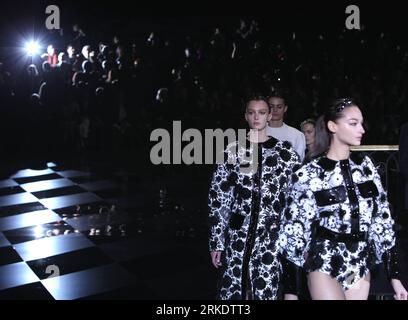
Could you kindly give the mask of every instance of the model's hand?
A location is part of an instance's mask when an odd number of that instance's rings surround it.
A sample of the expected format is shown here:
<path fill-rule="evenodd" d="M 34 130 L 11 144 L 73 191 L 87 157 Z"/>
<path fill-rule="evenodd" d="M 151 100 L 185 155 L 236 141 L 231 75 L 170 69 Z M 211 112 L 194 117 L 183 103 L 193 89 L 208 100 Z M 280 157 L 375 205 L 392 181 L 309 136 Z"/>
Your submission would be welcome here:
<path fill-rule="evenodd" d="M 284 296 L 284 300 L 299 300 L 298 296 L 293 294 L 285 294 Z"/>
<path fill-rule="evenodd" d="M 403 285 L 400 280 L 396 279 L 392 279 L 391 282 L 391 284 L 395 292 L 394 299 L 397 300 L 407 300 L 408 296 L 408 292 L 407 291 Z"/>
<path fill-rule="evenodd" d="M 213 251 L 211 252 L 210 252 L 212 263 L 214 266 L 214 267 L 218 269 L 222 264 L 221 261 L 221 251 Z"/>

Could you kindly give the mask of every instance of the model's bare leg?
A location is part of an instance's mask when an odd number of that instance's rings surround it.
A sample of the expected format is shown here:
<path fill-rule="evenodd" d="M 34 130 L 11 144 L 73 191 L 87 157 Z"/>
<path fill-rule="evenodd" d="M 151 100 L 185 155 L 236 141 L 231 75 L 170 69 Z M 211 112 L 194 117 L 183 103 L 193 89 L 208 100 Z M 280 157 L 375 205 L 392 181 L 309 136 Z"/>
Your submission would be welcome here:
<path fill-rule="evenodd" d="M 345 293 L 347 301 L 348 300 L 367 300 L 368 298 L 370 287 L 370 275 L 369 273 L 366 277 L 361 279 L 356 283 L 348 290 Z"/>
<path fill-rule="evenodd" d="M 346 300 L 345 294 L 341 286 L 337 280 L 328 275 L 318 271 L 314 271 L 308 275 L 308 285 L 311 297 L 314 300 Z"/>

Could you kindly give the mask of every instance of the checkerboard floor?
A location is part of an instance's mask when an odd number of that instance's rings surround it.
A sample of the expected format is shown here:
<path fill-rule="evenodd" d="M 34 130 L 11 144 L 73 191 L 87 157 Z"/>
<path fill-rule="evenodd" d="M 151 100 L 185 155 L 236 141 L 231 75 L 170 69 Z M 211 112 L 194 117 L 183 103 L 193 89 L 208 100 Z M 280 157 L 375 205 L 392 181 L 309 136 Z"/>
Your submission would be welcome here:
<path fill-rule="evenodd" d="M 161 176 L 152 174 L 148 179 L 126 173 L 91 172 L 69 168 L 50 163 L 46 169 L 37 171 L 28 169 L 18 171 L 8 179 L 0 181 L 0 300 L 9 299 L 79 300 L 88 299 L 180 300 L 213 300 L 216 294 L 217 273 L 210 265 L 207 243 L 206 206 L 207 182 L 193 174 L 173 175 L 165 179 Z M 392 290 L 382 274 L 372 281 L 372 299 L 381 296 L 387 299 L 392 297 Z M 405 249 L 402 256 L 404 283 L 407 284 L 408 256 Z M 405 231 L 405 236 L 401 238 L 403 249 L 408 247 L 408 235 Z"/>
<path fill-rule="evenodd" d="M 216 276 L 209 263 L 206 238 L 205 213 L 198 210 L 189 210 L 166 197 L 166 191 L 160 191 L 159 184 L 142 183 L 135 178 L 98 174 L 59 167 L 50 162 L 45 170 L 21 170 L 6 180 L 0 181 L 0 299 L 44 299 L 48 300 L 101 299 L 212 299 L 215 293 Z"/>

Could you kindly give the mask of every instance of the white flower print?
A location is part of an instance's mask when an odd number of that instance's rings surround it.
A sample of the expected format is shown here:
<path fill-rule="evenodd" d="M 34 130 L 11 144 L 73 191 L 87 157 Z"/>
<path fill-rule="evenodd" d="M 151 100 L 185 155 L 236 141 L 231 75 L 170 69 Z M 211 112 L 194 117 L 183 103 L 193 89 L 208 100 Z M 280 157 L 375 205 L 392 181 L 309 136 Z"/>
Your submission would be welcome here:
<path fill-rule="evenodd" d="M 367 201 L 360 201 L 360 212 L 366 212 L 370 209 L 369 208 Z"/>
<path fill-rule="evenodd" d="M 300 237 L 303 233 L 303 227 L 300 223 L 296 223 L 296 221 L 293 225 L 293 231 L 295 236 L 299 236 L 300 234 Z"/>
<path fill-rule="evenodd" d="M 363 232 L 367 232 L 368 230 L 368 225 L 366 224 L 360 224 L 360 231 Z"/>
<path fill-rule="evenodd" d="M 354 171 L 352 175 L 353 179 L 353 181 L 357 183 L 361 182 L 362 176 L 361 172 L 359 170 L 355 170 L 357 171 Z"/>
<path fill-rule="evenodd" d="M 341 185 L 343 181 L 343 178 L 341 174 L 339 173 L 334 173 L 330 178 L 329 182 L 332 187 L 335 187 Z"/>
<path fill-rule="evenodd" d="M 293 225 L 291 224 L 287 224 L 284 226 L 284 230 L 285 234 L 290 235 L 288 236 L 292 235 L 294 230 L 293 229 Z"/>
<path fill-rule="evenodd" d="M 310 186 L 310 190 L 313 192 L 315 192 L 322 189 L 322 181 L 320 179 L 316 178 L 315 178 L 311 180 L 309 186 Z"/>
<path fill-rule="evenodd" d="M 305 205 L 304 208 L 305 215 L 308 220 L 310 220 L 314 218 L 316 214 L 316 213 L 313 208 L 309 205 Z"/>
<path fill-rule="evenodd" d="M 290 208 L 290 212 L 294 218 L 298 216 L 299 215 L 299 211 L 297 207 L 295 206 L 291 206 Z"/>
<path fill-rule="evenodd" d="M 391 234 L 389 233 L 384 236 L 384 240 L 385 242 L 389 242 L 392 243 L 394 238 L 395 237 Z"/>
<path fill-rule="evenodd" d="M 383 215 L 378 216 L 374 219 L 375 223 L 381 224 L 385 223 L 389 223 L 390 219 L 391 219 L 390 214 L 389 215 L 388 213 L 389 217 L 385 219 L 381 216 Z"/>
<path fill-rule="evenodd" d="M 280 234 L 279 239 L 279 243 L 281 247 L 285 247 L 287 244 L 287 236 L 284 234 Z"/>
<path fill-rule="evenodd" d="M 301 239 L 296 239 L 295 246 L 297 249 L 303 249 L 304 245 L 304 241 Z"/>
<path fill-rule="evenodd" d="M 327 220 L 327 224 L 330 229 L 334 229 L 336 226 L 336 218 L 334 216 L 330 216 Z"/>
<path fill-rule="evenodd" d="M 297 173 L 298 178 L 300 183 L 302 183 L 306 182 L 309 178 L 309 176 L 306 170 L 305 171 L 303 167 L 302 169 L 300 169 Z"/>
<path fill-rule="evenodd" d="M 381 234 L 383 232 L 383 228 L 381 224 L 376 223 L 372 225 L 372 230 L 377 234 Z"/>

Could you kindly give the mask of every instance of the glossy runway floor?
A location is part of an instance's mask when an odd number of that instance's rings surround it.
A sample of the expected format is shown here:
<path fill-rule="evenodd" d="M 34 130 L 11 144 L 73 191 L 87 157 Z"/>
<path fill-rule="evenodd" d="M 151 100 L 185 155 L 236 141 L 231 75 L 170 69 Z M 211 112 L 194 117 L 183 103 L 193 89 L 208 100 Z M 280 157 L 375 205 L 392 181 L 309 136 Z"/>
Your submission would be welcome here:
<path fill-rule="evenodd" d="M 138 175 L 121 172 L 105 173 L 48 163 L 47 168 L 42 170 L 20 170 L 8 179 L 0 181 L 0 299 L 47 299 L 51 300 L 92 299 L 129 299 L 146 300 L 213 299 L 216 293 L 217 273 L 210 265 L 207 243 L 207 225 L 206 196 L 208 181 L 193 174 L 180 175 L 176 174 L 168 178 L 152 179 L 146 172 L 143 179 Z M 373 294 L 370 298 L 375 298 L 374 293 L 387 297 L 391 296 L 390 288 L 381 277 L 373 282 Z M 404 254 L 405 267 L 407 258 Z"/>
<path fill-rule="evenodd" d="M 172 200 L 162 182 L 143 181 L 134 177 L 112 174 L 104 176 L 78 170 L 66 169 L 49 162 L 48 169 L 38 171 L 30 170 L 21 170 L 6 180 L 0 181 L 0 299 L 211 299 L 214 295 L 216 273 L 210 268 L 207 247 L 206 213 L 178 204 Z M 187 191 L 176 193 L 188 196 Z"/>

